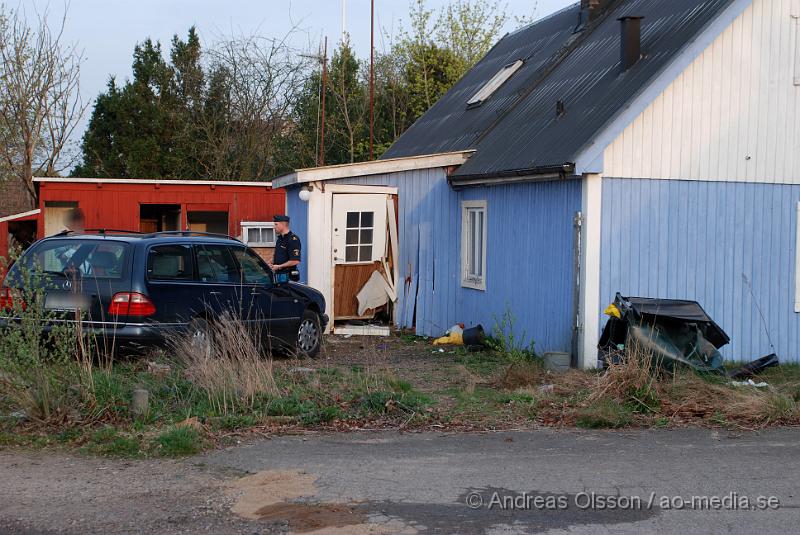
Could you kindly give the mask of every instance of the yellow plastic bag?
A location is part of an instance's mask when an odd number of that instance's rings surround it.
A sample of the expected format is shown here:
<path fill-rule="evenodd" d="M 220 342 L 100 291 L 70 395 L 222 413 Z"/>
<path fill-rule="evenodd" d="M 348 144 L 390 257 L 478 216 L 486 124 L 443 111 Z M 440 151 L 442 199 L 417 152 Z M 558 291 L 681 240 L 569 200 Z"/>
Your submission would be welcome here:
<path fill-rule="evenodd" d="M 433 345 L 463 345 L 463 332 L 453 332 L 446 336 L 438 338 L 433 341 Z"/>
<path fill-rule="evenodd" d="M 619 310 L 614 303 L 612 303 L 604 310 L 604 314 L 615 317 L 622 320 L 621 315 L 621 314 Z"/>

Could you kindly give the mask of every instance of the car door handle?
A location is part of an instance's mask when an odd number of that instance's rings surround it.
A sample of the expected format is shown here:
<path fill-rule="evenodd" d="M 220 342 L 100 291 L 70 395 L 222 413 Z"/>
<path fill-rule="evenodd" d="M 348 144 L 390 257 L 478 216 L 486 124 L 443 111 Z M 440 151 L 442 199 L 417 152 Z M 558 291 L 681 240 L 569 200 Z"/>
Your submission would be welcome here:
<path fill-rule="evenodd" d="M 210 291 L 209 294 L 212 295 L 222 295 L 222 292 L 216 291 Z"/>

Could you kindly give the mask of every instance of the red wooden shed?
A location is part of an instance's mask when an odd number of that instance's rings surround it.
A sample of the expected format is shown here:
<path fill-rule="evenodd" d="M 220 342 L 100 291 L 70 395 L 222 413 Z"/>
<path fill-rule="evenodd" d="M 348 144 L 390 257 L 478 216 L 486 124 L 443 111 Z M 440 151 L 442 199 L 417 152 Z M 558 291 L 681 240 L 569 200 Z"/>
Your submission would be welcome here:
<path fill-rule="evenodd" d="M 271 259 L 271 250 L 274 244 L 273 216 L 286 211 L 285 193 L 283 189 L 272 189 L 270 182 L 196 181 L 69 178 L 35 178 L 34 182 L 39 191 L 39 206 L 37 210 L 0 218 L 0 256 L 8 257 L 9 239 L 21 244 L 55 234 L 64 229 L 65 216 L 72 208 L 80 208 L 85 214 L 87 228 L 97 228 L 145 232 L 176 230 L 192 230 L 227 234 L 239 238 L 253 247 L 263 256 Z"/>

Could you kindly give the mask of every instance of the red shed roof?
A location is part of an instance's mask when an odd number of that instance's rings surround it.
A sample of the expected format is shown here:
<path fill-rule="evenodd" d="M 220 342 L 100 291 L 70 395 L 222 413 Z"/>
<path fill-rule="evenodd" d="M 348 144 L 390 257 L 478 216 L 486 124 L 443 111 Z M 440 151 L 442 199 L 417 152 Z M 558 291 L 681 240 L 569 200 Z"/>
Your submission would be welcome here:
<path fill-rule="evenodd" d="M 179 185 L 200 185 L 233 186 L 272 187 L 272 181 L 224 181 L 202 180 L 171 180 L 149 179 L 90 178 L 64 178 L 42 177 L 33 179 L 34 182 L 45 183 L 69 183 L 136 184 L 156 184 Z"/>

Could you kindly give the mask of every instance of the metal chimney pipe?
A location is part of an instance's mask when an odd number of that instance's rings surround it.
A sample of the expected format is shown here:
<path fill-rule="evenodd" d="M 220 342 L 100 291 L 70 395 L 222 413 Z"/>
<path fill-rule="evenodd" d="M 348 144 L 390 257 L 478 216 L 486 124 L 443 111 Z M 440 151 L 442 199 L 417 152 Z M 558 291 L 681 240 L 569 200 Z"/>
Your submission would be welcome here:
<path fill-rule="evenodd" d="M 641 56 L 641 21 L 643 17 L 633 16 L 626 16 L 618 19 L 621 23 L 621 63 L 623 71 L 627 70 L 640 60 Z"/>
<path fill-rule="evenodd" d="M 611 0 L 581 0 L 582 22 L 590 22 L 597 18 L 603 10 L 607 7 Z"/>

